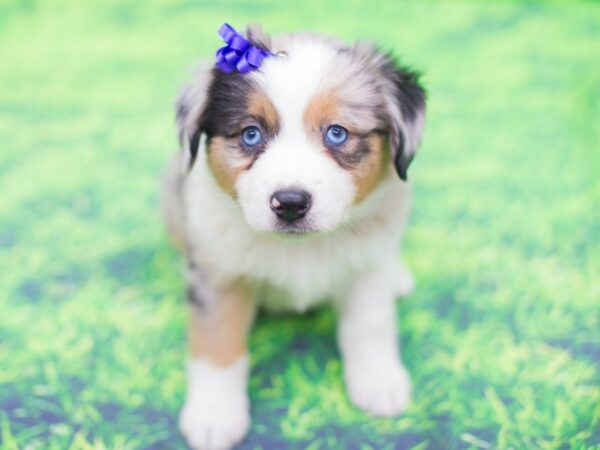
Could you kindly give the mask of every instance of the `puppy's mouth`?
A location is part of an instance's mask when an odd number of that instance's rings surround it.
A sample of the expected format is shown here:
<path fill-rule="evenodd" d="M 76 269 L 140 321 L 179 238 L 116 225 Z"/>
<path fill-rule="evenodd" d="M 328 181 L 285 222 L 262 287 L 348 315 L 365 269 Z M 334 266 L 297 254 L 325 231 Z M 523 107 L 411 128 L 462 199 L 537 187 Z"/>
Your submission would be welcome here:
<path fill-rule="evenodd" d="M 280 222 L 275 225 L 274 232 L 279 235 L 287 237 L 297 237 L 309 235 L 318 232 L 318 230 L 308 224 L 304 223 L 290 223 Z"/>

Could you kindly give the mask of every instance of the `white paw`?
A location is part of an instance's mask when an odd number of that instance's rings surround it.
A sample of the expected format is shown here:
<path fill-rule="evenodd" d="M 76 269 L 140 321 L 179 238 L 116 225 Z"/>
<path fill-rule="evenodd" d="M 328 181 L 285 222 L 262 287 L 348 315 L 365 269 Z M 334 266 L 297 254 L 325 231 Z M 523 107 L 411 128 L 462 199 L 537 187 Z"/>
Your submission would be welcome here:
<path fill-rule="evenodd" d="M 245 436 L 250 426 L 250 416 L 246 399 L 232 399 L 225 396 L 220 402 L 215 403 L 199 398 L 187 401 L 180 414 L 179 427 L 189 446 L 195 450 L 222 450 L 229 449 L 241 442 Z"/>
<path fill-rule="evenodd" d="M 179 423 L 180 430 L 190 447 L 195 450 L 224 450 L 229 449 L 241 442 L 250 428 L 249 400 L 246 391 L 246 381 L 248 373 L 248 359 L 245 355 L 232 365 L 225 367 L 215 366 L 206 360 L 201 358 L 191 360 L 188 365 L 188 390 L 186 402 L 180 414 Z"/>
<path fill-rule="evenodd" d="M 375 416 L 389 417 L 397 415 L 404 411 L 410 402 L 411 392 L 410 378 L 404 367 L 397 361 L 390 361 L 385 363 L 370 361 L 368 358 L 362 361 L 353 361 L 346 363 L 344 373 L 349 397 L 356 406 L 368 413 Z"/>

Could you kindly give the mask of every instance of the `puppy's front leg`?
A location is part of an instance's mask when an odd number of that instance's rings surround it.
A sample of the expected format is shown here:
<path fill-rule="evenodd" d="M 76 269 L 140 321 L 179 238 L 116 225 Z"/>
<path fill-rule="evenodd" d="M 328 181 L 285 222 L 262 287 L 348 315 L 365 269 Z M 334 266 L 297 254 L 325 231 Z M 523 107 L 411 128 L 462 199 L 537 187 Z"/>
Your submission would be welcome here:
<path fill-rule="evenodd" d="M 228 449 L 240 442 L 246 434 L 250 425 L 249 404 L 247 392 L 247 383 L 249 364 L 246 346 L 246 337 L 254 312 L 254 306 L 248 286 L 241 282 L 235 282 L 219 288 L 208 288 L 197 272 L 190 271 L 188 293 L 191 308 L 188 335 L 191 354 L 187 369 L 188 387 L 185 404 L 180 415 L 180 428 L 188 443 L 194 450 Z"/>
<path fill-rule="evenodd" d="M 410 400 L 410 379 L 400 359 L 397 334 L 395 297 L 399 291 L 398 286 L 400 277 L 407 277 L 407 271 L 395 262 L 391 262 L 388 266 L 364 275 L 356 281 L 339 303 L 338 341 L 343 359 L 345 381 L 349 396 L 353 403 L 368 413 L 378 416 L 393 416 L 403 411 Z"/>

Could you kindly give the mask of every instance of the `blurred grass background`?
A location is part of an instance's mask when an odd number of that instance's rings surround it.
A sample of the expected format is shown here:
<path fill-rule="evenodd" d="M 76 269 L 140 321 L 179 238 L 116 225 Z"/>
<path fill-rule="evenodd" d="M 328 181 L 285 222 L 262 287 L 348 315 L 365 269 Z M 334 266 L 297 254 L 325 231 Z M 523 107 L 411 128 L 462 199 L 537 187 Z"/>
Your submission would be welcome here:
<path fill-rule="evenodd" d="M 422 71 L 430 96 L 425 142 L 410 172 L 416 191 L 415 213 L 406 240 L 406 257 L 418 280 L 417 292 L 399 305 L 404 360 L 414 377 L 414 404 L 400 419 L 374 420 L 352 408 L 345 396 L 334 338 L 334 318 L 329 310 L 304 316 L 262 317 L 252 335 L 253 368 L 250 391 L 253 402 L 253 428 L 242 448 L 378 449 L 507 448 L 600 449 L 600 6 L 599 2 L 431 1 L 307 1 L 283 4 L 274 0 L 217 2 L 182 0 L 115 1 L 0 0 L 0 449 L 184 449 L 176 428 L 176 417 L 184 395 L 185 315 L 180 261 L 166 239 L 157 215 L 157 178 L 176 143 L 172 103 L 187 70 L 199 56 L 210 56 L 221 43 L 215 31 L 224 20 L 241 30 L 247 22 L 261 22 L 270 33 L 311 29 L 348 39 L 373 39 Z"/>

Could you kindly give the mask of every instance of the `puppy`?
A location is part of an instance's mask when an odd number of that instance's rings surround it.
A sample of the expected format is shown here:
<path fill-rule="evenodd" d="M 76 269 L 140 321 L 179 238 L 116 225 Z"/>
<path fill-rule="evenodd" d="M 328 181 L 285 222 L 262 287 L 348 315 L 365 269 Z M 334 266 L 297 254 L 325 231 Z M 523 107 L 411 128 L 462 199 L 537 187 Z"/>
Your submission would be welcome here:
<path fill-rule="evenodd" d="M 390 56 L 365 43 L 348 45 L 335 39 L 308 33 L 284 35 L 271 39 L 258 28 L 250 27 L 243 37 L 226 25 L 219 31 L 228 44 L 218 52 L 219 61 L 202 67 L 193 82 L 184 88 L 177 101 L 177 124 L 182 148 L 171 164 L 163 191 L 163 211 L 170 235 L 186 256 L 187 295 L 190 307 L 188 381 L 187 397 L 180 416 L 180 429 L 193 449 L 226 449 L 242 441 L 250 426 L 247 386 L 249 367 L 247 336 L 257 307 L 303 311 L 328 300 L 334 304 L 340 318 L 337 332 L 348 396 L 357 407 L 375 416 L 392 416 L 402 412 L 410 398 L 410 380 L 400 360 L 396 323 L 395 299 L 412 291 L 412 277 L 399 260 L 399 242 L 410 209 L 410 189 L 406 181 L 408 168 L 420 142 L 424 124 L 425 95 L 415 73 L 397 66 Z"/>

